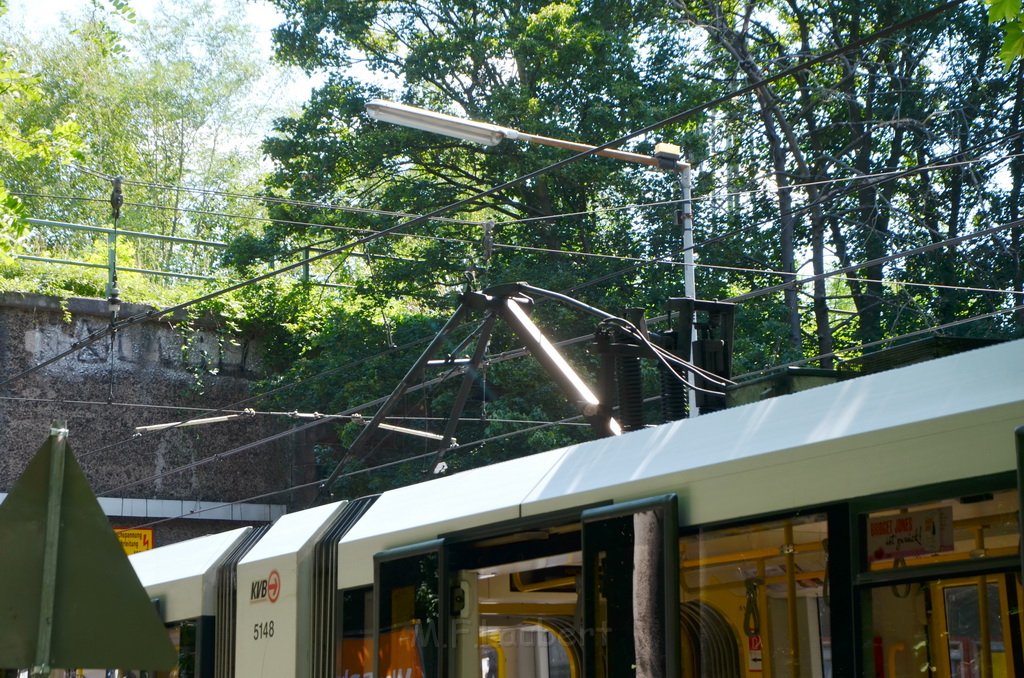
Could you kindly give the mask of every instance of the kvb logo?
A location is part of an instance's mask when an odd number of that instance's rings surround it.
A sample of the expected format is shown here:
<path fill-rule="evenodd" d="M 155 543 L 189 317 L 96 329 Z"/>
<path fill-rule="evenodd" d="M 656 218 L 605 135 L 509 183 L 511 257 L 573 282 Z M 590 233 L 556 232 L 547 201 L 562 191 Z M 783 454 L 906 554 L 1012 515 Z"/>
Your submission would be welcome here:
<path fill-rule="evenodd" d="M 250 591 L 250 602 L 261 602 L 268 601 L 272 603 L 276 602 L 280 594 L 281 588 L 280 574 L 276 570 L 271 570 L 267 578 L 252 581 Z"/>

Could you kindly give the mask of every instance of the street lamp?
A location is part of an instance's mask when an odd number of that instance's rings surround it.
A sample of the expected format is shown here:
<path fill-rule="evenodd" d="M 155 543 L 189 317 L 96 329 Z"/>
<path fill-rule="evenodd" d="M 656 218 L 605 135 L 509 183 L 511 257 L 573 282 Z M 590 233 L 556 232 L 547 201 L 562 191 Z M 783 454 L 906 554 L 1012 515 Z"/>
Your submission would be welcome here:
<path fill-rule="evenodd" d="M 594 146 L 526 133 L 521 131 L 488 123 L 473 121 L 389 101 L 376 99 L 366 104 L 366 112 L 372 119 L 448 136 L 488 146 L 497 144 L 506 139 L 525 141 L 580 152 L 594 150 Z M 678 171 L 689 167 L 687 163 L 679 161 L 677 147 L 675 159 L 660 155 L 649 156 L 612 149 L 602 149 L 595 154 L 638 164 Z"/>
<path fill-rule="evenodd" d="M 523 141 L 579 152 L 592 151 L 596 146 L 525 133 L 514 129 L 488 123 L 469 120 L 385 100 L 375 99 L 366 104 L 366 112 L 373 120 L 390 123 L 439 134 L 489 146 L 498 144 L 504 139 Z M 678 220 L 683 239 L 684 293 L 689 299 L 696 299 L 692 228 L 691 179 L 690 165 L 681 159 L 680 147 L 670 144 L 658 143 L 653 156 L 649 156 L 612 149 L 596 150 L 597 155 L 676 172 L 680 182 L 681 196 Z M 691 389 L 690 402 L 694 402 L 694 394 Z"/>
<path fill-rule="evenodd" d="M 593 150 L 595 146 L 521 132 L 517 130 L 488 123 L 469 120 L 406 105 L 375 98 L 365 105 L 367 113 L 372 119 L 448 136 L 488 146 L 497 144 L 506 139 L 525 141 L 580 152 Z M 684 256 L 684 290 L 687 297 L 696 299 L 695 289 L 692 232 L 691 177 L 689 164 L 681 160 L 680 148 L 671 144 L 657 144 L 654 157 L 612 149 L 601 149 L 594 154 L 625 161 L 677 172 L 679 177 L 682 193 L 680 223 L 683 238 Z"/>

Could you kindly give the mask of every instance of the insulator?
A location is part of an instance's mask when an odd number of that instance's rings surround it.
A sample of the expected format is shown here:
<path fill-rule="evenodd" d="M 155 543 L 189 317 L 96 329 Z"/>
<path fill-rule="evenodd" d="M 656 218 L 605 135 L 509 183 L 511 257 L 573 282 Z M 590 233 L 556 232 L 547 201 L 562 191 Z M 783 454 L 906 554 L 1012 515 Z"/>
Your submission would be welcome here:
<path fill-rule="evenodd" d="M 688 395 L 689 390 L 679 377 L 663 365 L 659 365 L 659 373 L 661 385 L 661 407 L 663 419 L 668 422 L 686 418 L 689 410 Z"/>
<path fill-rule="evenodd" d="M 620 422 L 624 431 L 638 430 L 644 427 L 643 414 L 643 395 L 640 358 L 628 356 L 619 356 L 617 360 L 617 376 Z"/>

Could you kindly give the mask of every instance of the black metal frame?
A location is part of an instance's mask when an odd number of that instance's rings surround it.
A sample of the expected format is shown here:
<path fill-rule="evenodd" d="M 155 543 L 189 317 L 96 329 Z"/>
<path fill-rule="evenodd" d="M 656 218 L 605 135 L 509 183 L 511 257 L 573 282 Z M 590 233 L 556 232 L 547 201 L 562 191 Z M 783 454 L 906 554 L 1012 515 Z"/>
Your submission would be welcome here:
<path fill-rule="evenodd" d="M 597 554 L 601 540 L 593 533 L 596 527 L 611 520 L 629 517 L 644 511 L 655 510 L 661 514 L 662 571 L 664 596 L 662 622 L 665 635 L 664 676 L 679 676 L 681 668 L 680 643 L 679 598 L 678 505 L 677 494 L 667 494 L 582 511 L 581 517 L 582 527 L 583 578 L 581 589 L 583 610 L 583 675 L 588 678 L 598 675 L 595 665 L 596 661 L 597 613 L 594 593 L 598 583 L 598 574 L 595 570 Z"/>
<path fill-rule="evenodd" d="M 381 675 L 380 656 L 381 610 L 385 595 L 389 595 L 389 590 L 385 592 L 382 577 L 382 565 L 429 555 L 437 555 L 438 616 L 437 628 L 432 630 L 438 641 L 436 664 L 432 667 L 424 664 L 425 678 L 442 678 L 448 675 L 450 640 L 448 630 L 448 623 L 450 616 L 450 605 L 449 576 L 445 540 L 435 539 L 377 553 L 374 558 L 373 621 L 373 675 Z"/>

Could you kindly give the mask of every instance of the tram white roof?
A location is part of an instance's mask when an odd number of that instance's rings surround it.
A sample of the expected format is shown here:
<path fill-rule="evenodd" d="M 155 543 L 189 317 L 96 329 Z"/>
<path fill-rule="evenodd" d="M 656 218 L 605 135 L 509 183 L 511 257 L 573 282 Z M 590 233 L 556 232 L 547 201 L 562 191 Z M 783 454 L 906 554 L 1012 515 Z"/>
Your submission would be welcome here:
<path fill-rule="evenodd" d="M 435 538 L 438 534 L 519 518 L 521 501 L 550 469 L 554 461 L 566 453 L 564 448 L 492 465 L 383 493 L 361 518 L 340 541 L 338 575 L 339 589 L 373 583 L 373 554 L 386 549 Z"/>
<path fill-rule="evenodd" d="M 129 560 L 150 597 L 163 599 L 163 613 L 166 622 L 196 618 L 203 615 L 214 615 L 216 607 L 216 569 L 227 555 L 253 528 L 245 527 L 230 531 L 204 536 L 129 555 Z"/>
<path fill-rule="evenodd" d="M 1014 429 L 1024 423 L 1024 341 L 1015 341 L 841 382 L 632 433 L 620 440 L 608 438 L 581 445 L 557 461 L 554 468 L 523 502 L 522 515 L 534 515 L 599 500 L 623 501 L 672 491 L 679 494 L 681 524 L 700 524 L 1015 469 Z"/>
<path fill-rule="evenodd" d="M 433 538 L 448 532 L 605 501 L 625 501 L 673 491 L 679 495 L 681 524 L 698 524 L 778 511 L 966 477 L 995 473 L 1015 468 L 1013 431 L 1024 422 L 1024 341 L 1015 341 L 841 382 L 611 438 L 606 438 L 523 458 L 384 493 L 339 544 L 339 589 L 372 583 L 372 555 L 379 551 Z"/>
<path fill-rule="evenodd" d="M 306 547 L 312 545 L 316 539 L 348 501 L 341 501 L 283 515 L 278 519 L 268 531 L 239 562 L 240 565 L 261 561 L 279 556 L 298 553 Z"/>

